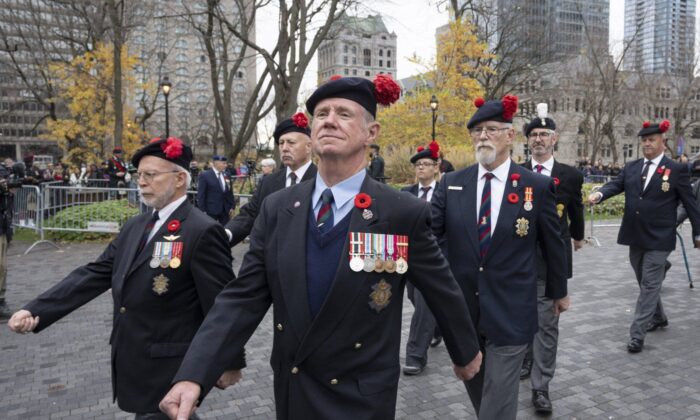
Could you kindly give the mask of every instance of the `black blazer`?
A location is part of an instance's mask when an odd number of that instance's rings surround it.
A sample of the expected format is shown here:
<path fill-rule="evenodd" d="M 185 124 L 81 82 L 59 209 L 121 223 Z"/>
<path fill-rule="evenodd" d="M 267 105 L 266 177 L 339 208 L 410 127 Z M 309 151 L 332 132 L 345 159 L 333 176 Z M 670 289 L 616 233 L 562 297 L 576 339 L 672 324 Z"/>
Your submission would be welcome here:
<path fill-rule="evenodd" d="M 221 183 L 212 168 L 201 173 L 198 180 L 197 197 L 197 206 L 208 215 L 215 219 L 224 214 L 228 214 L 235 204 L 234 197 L 229 184 L 227 175 L 225 178 L 225 191 L 221 188 Z"/>
<path fill-rule="evenodd" d="M 602 201 L 623 192 L 625 193 L 625 208 L 617 243 L 624 245 L 633 245 L 644 249 L 670 251 L 676 248 L 676 221 L 678 204 L 682 203 L 691 222 L 694 237 L 700 235 L 700 211 L 690 186 L 688 166 L 675 162 L 664 155 L 657 169 L 664 168 L 671 169 L 668 181 L 669 191 L 663 191 L 663 175 L 655 171 L 646 189 L 642 192 L 641 174 L 644 164 L 644 158 L 627 163 L 620 174 L 598 190 L 603 194 Z"/>
<path fill-rule="evenodd" d="M 219 291 L 233 278 L 232 259 L 223 228 L 186 201 L 167 220 L 179 220 L 181 224 L 179 231 L 174 233 L 183 244 L 182 265 L 176 269 L 149 268 L 154 242 L 165 241 L 164 237 L 169 235 L 166 222 L 140 254 L 135 255 L 137 246 L 151 215 L 143 214 L 128 221 L 117 236 L 97 260 L 75 270 L 53 287 L 25 306 L 33 315 L 41 317 L 35 332 L 39 332 L 73 311 L 111 288 L 114 305 L 113 327 L 110 341 L 111 347 L 113 396 L 122 410 L 139 413 L 158 412 L 158 404 L 170 388 L 171 381 L 191 341 Z M 154 290 L 154 278 L 162 274 L 169 279 L 167 292 L 159 294 Z M 229 365 L 234 368 L 242 367 L 244 363 L 240 352 Z"/>
<path fill-rule="evenodd" d="M 286 167 L 284 167 L 274 173 L 267 176 L 262 179 L 248 202 L 240 208 L 239 214 L 227 223 L 226 228 L 233 234 L 229 245 L 234 246 L 247 237 L 250 233 L 263 201 L 267 196 L 274 192 L 285 188 L 286 182 Z M 314 179 L 316 175 L 317 169 L 315 164 L 311 163 L 304 174 L 300 182 Z"/>
<path fill-rule="evenodd" d="M 585 231 L 584 207 L 582 202 L 583 174 L 575 168 L 561 163 L 555 160 L 553 165 L 551 177 L 559 179 L 559 185 L 555 186 L 556 192 L 555 196 L 559 219 L 561 223 L 560 230 L 566 251 L 567 263 L 567 278 L 571 278 L 573 274 L 572 260 L 573 256 L 571 239 L 578 240 L 584 239 Z M 528 160 L 523 166 L 532 171 L 532 161 Z M 560 214 L 559 212 L 560 207 L 562 209 Z"/>
<path fill-rule="evenodd" d="M 250 237 L 250 251 L 245 255 L 238 279 L 223 290 L 194 340 L 174 381 L 190 380 L 200 384 L 205 395 L 211 388 L 221 372 L 221 364 L 228 364 L 232 355 L 240 351 L 273 303 L 274 339 L 270 363 L 273 369 L 277 419 L 367 419 L 384 420 L 394 418 L 400 366 L 399 361 L 404 286 L 408 277 L 422 293 L 437 321 L 452 359 L 456 365 L 465 365 L 475 357 L 479 349 L 466 304 L 430 229 L 430 208 L 425 202 L 393 189 L 366 176 L 361 190 L 372 198 L 370 218 L 364 219 L 362 209 L 352 208 L 349 232 L 408 234 L 408 272 L 404 274 L 353 272 L 348 265 L 348 242 L 346 238 L 333 286 L 315 319 L 310 316 L 307 294 L 305 245 L 314 181 L 302 183 L 272 194 L 264 201 Z M 378 313 L 370 307 L 371 295 L 382 279 L 391 285 L 389 304 Z"/>
<path fill-rule="evenodd" d="M 553 300 L 567 296 L 566 259 L 559 228 L 560 224 L 555 205 L 554 183 L 551 179 L 534 173 L 515 163 L 511 163 L 496 227 L 492 234 L 490 248 L 484 260 L 480 258 L 476 206 L 478 165 L 446 174 L 432 198 L 432 215 L 433 229 L 438 239 L 446 242 L 445 250 L 452 272 L 460 285 L 471 313 L 471 317 L 480 334 L 498 345 L 520 345 L 530 343 L 538 329 L 537 294 L 537 249 L 538 243 L 546 260 L 547 271 L 545 295 Z M 525 187 L 533 187 L 533 209 L 527 212 L 523 207 Z M 526 235 L 521 237 L 516 232 L 516 221 L 523 218 L 530 224 Z M 519 173 L 521 177 L 517 188 L 513 187 L 509 176 L 514 173 Z M 513 204 L 506 199 L 511 192 L 518 195 L 518 202 Z"/>

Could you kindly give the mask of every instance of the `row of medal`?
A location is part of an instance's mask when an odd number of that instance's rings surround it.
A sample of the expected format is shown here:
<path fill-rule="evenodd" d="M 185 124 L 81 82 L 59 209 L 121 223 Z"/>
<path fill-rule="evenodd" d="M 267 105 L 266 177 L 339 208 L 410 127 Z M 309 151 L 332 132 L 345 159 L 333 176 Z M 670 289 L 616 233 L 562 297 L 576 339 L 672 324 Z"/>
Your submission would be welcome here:
<path fill-rule="evenodd" d="M 350 232 L 349 263 L 351 269 L 356 272 L 383 272 L 405 274 L 408 268 L 408 235 L 401 235 L 359 232 Z"/>
<path fill-rule="evenodd" d="M 670 189 L 670 185 L 668 181 L 670 176 L 671 170 L 670 168 L 666 168 L 662 177 L 663 182 L 662 183 L 661 188 L 663 192 L 668 192 Z"/>
<path fill-rule="evenodd" d="M 183 248 L 183 242 L 156 242 L 154 245 L 152 257 L 150 261 L 149 266 L 154 269 L 159 267 L 164 269 L 169 267 L 175 269 L 181 265 L 181 261 Z"/>

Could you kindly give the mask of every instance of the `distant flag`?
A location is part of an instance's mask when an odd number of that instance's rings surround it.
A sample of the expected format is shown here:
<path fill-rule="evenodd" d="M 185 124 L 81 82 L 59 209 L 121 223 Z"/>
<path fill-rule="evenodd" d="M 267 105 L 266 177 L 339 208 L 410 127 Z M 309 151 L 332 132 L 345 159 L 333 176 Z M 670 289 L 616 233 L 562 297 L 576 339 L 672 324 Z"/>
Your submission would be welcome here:
<path fill-rule="evenodd" d="M 678 140 L 677 143 L 677 155 L 682 155 L 684 151 L 684 139 L 681 135 Z"/>

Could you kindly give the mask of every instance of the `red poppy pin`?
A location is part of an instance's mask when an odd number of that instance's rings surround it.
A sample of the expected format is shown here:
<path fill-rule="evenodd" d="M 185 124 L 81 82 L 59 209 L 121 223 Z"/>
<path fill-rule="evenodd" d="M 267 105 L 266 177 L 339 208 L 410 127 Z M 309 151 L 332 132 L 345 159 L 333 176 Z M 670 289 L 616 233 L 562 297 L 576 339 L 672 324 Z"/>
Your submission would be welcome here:
<path fill-rule="evenodd" d="M 519 200 L 519 198 L 518 194 L 514 193 L 510 193 L 507 198 L 509 202 L 513 204 L 517 204 Z"/>
<path fill-rule="evenodd" d="M 662 174 L 664 172 L 665 166 L 663 166 L 658 168 L 657 168 L 656 172 L 659 174 Z"/>
<path fill-rule="evenodd" d="M 553 181 L 555 186 L 559 186 L 560 182 L 559 178 L 555 177 L 554 176 Z"/>
<path fill-rule="evenodd" d="M 171 233 L 174 233 L 178 231 L 181 225 L 179 220 L 175 219 L 171 221 L 170 221 L 167 226 L 167 230 Z"/>
<path fill-rule="evenodd" d="M 514 173 L 510 175 L 510 180 L 511 178 L 513 188 L 517 188 L 518 186 L 518 182 L 520 179 L 521 175 L 518 173 Z"/>
<path fill-rule="evenodd" d="M 368 194 L 364 193 L 358 193 L 355 197 L 354 202 L 355 206 L 360 209 L 366 209 L 371 206 L 372 200 L 372 199 Z"/>

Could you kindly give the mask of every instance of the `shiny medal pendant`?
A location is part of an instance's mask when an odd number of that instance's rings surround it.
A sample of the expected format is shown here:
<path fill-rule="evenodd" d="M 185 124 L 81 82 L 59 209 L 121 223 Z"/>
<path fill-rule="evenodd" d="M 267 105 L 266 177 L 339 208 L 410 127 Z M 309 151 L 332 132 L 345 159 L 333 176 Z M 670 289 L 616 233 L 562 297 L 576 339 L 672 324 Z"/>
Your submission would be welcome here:
<path fill-rule="evenodd" d="M 160 261 L 160 267 L 164 269 L 169 267 L 170 263 L 170 258 L 168 257 L 163 257 Z"/>
<path fill-rule="evenodd" d="M 400 257 L 396 262 L 396 272 L 400 274 L 404 274 L 407 272 L 408 266 L 407 262 L 406 261 L 403 257 Z"/>
<path fill-rule="evenodd" d="M 396 270 L 396 264 L 394 260 L 388 259 L 390 260 L 385 261 L 384 266 L 384 271 L 388 273 L 394 273 Z"/>
<path fill-rule="evenodd" d="M 360 256 L 356 255 L 354 255 L 350 260 L 349 264 L 352 271 L 356 272 L 360 272 L 363 270 L 364 266 L 364 262 Z"/>
<path fill-rule="evenodd" d="M 384 272 L 384 261 L 378 258 L 375 261 L 374 271 L 378 273 L 380 273 Z"/>
<path fill-rule="evenodd" d="M 396 235 L 388 234 L 384 235 L 385 243 L 386 254 L 386 258 L 384 264 L 384 268 L 385 272 L 390 273 L 394 273 L 396 270 L 395 256 L 394 255 L 395 249 Z"/>
<path fill-rule="evenodd" d="M 155 256 L 150 260 L 149 264 L 150 268 L 155 269 L 159 267 L 160 265 L 160 258 L 156 256 Z"/>
<path fill-rule="evenodd" d="M 363 262 L 363 270 L 366 272 L 370 272 L 374 271 L 375 265 L 375 257 L 371 255 L 366 255 Z"/>
<path fill-rule="evenodd" d="M 372 240 L 374 253 L 376 256 L 374 270 L 375 272 L 380 273 L 384 272 L 384 262 L 385 258 L 384 249 L 385 251 L 384 242 L 384 235 L 380 234 L 371 234 L 373 238 Z"/>
<path fill-rule="evenodd" d="M 532 202 L 528 201 L 526 201 L 523 206 L 526 211 L 531 211 L 533 208 Z"/>
<path fill-rule="evenodd" d="M 670 189 L 670 184 L 666 181 L 662 183 L 661 188 L 663 192 L 668 192 Z"/>
<path fill-rule="evenodd" d="M 524 202 L 523 206 L 524 210 L 530 212 L 533 208 L 533 188 L 531 187 L 526 187 L 525 190 L 524 198 Z"/>
<path fill-rule="evenodd" d="M 169 265 L 171 269 L 176 269 L 181 265 L 181 261 L 180 258 L 176 257 L 173 257 L 170 261 Z"/>

